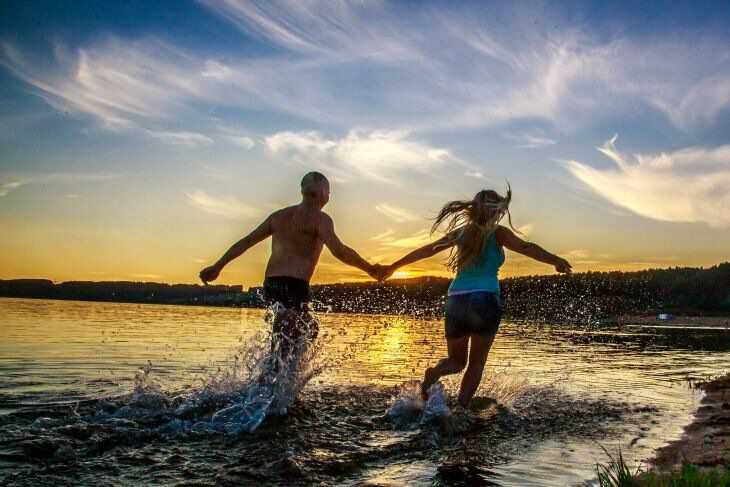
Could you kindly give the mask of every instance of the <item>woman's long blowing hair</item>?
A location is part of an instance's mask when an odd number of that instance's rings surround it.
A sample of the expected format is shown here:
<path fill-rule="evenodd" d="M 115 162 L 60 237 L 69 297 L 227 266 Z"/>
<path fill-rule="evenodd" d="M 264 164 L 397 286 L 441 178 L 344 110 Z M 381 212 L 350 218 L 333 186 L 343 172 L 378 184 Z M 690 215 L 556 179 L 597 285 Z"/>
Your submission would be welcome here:
<path fill-rule="evenodd" d="M 451 201 L 444 206 L 436 218 L 431 230 L 432 235 L 442 224 L 446 224 L 445 232 L 453 237 L 448 243 L 453 246 L 446 266 L 453 271 L 457 272 L 470 264 L 483 250 L 489 237 L 496 231 L 499 223 L 506 213 L 508 217 L 509 225 L 513 229 L 509 207 L 512 196 L 510 184 L 504 197 L 493 190 L 481 190 L 471 201 Z"/>

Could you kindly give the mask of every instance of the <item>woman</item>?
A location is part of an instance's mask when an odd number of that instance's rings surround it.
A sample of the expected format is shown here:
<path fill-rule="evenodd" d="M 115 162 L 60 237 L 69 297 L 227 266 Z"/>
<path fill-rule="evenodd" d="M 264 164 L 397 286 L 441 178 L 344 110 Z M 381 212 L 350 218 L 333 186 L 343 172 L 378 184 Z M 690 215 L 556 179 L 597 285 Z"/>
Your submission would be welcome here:
<path fill-rule="evenodd" d="M 460 388 L 458 400 L 463 407 L 467 407 L 479 385 L 486 360 L 500 322 L 502 311 L 498 272 L 505 259 L 503 247 L 554 266 L 557 272 L 571 273 L 571 266 L 566 260 L 546 251 L 538 245 L 520 239 L 509 229 L 499 224 L 504 215 L 508 215 L 509 224 L 513 229 L 508 207 L 512 198 L 509 187 L 505 198 L 492 190 L 482 190 L 470 201 L 453 201 L 446 204 L 439 213 L 431 231 L 435 232 L 442 224 L 446 224 L 446 235 L 438 240 L 415 250 L 383 269 L 383 276 L 389 276 L 399 268 L 434 255 L 446 249 L 452 249 L 447 265 L 456 275 L 449 287 L 446 308 L 445 327 L 448 352 L 448 357 L 440 360 L 435 366 L 426 369 L 422 385 L 422 395 L 426 398 L 430 387 L 443 376 L 460 372 L 466 367 Z"/>

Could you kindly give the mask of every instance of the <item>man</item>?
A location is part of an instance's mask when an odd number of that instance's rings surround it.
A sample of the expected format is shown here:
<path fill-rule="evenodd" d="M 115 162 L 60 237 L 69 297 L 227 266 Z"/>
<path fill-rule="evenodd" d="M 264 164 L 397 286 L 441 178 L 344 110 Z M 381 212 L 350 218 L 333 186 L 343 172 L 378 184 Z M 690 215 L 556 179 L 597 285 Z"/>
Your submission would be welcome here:
<path fill-rule="evenodd" d="M 381 266 L 369 264 L 355 251 L 341 242 L 335 232 L 333 219 L 321 210 L 329 202 L 330 188 L 327 178 L 319 172 L 308 172 L 301 181 L 302 200 L 300 204 L 276 211 L 263 221 L 256 229 L 233 245 L 215 264 L 200 271 L 200 279 L 205 283 L 215 280 L 225 265 L 241 255 L 254 245 L 271 236 L 272 240 L 272 252 L 266 268 L 264 284 L 264 297 L 268 305 L 278 303 L 286 309 L 276 314 L 274 321 L 274 334 L 286 338 L 285 343 L 297 340 L 305 334 L 310 340 L 316 337 L 317 330 L 308 328 L 315 322 L 307 314 L 310 297 L 309 285 L 324 244 L 335 257 L 344 263 L 357 268 L 377 279 L 382 271 Z"/>

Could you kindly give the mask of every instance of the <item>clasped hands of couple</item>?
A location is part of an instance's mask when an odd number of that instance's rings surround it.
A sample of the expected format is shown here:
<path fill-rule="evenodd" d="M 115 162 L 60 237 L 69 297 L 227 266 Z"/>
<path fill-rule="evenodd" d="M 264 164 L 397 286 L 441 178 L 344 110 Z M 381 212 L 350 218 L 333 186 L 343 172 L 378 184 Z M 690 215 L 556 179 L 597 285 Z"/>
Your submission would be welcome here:
<path fill-rule="evenodd" d="M 388 265 L 378 264 L 372 264 L 369 272 L 368 270 L 368 275 L 374 279 L 379 282 L 383 282 L 387 279 L 392 276 L 397 269 L 393 264 Z"/>

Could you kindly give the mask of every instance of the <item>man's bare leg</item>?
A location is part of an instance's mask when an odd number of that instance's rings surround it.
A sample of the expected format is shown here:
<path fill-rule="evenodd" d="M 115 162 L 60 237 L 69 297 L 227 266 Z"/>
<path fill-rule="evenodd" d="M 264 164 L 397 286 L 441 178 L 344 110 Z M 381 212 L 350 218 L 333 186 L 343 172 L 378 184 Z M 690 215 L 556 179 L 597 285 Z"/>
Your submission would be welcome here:
<path fill-rule="evenodd" d="M 272 341 L 271 347 L 275 362 L 275 373 L 279 373 L 279 362 L 289 365 L 304 345 L 313 342 L 316 338 L 318 334 L 318 324 L 307 309 L 300 311 L 292 309 L 285 309 L 276 314 L 274 319 Z"/>

